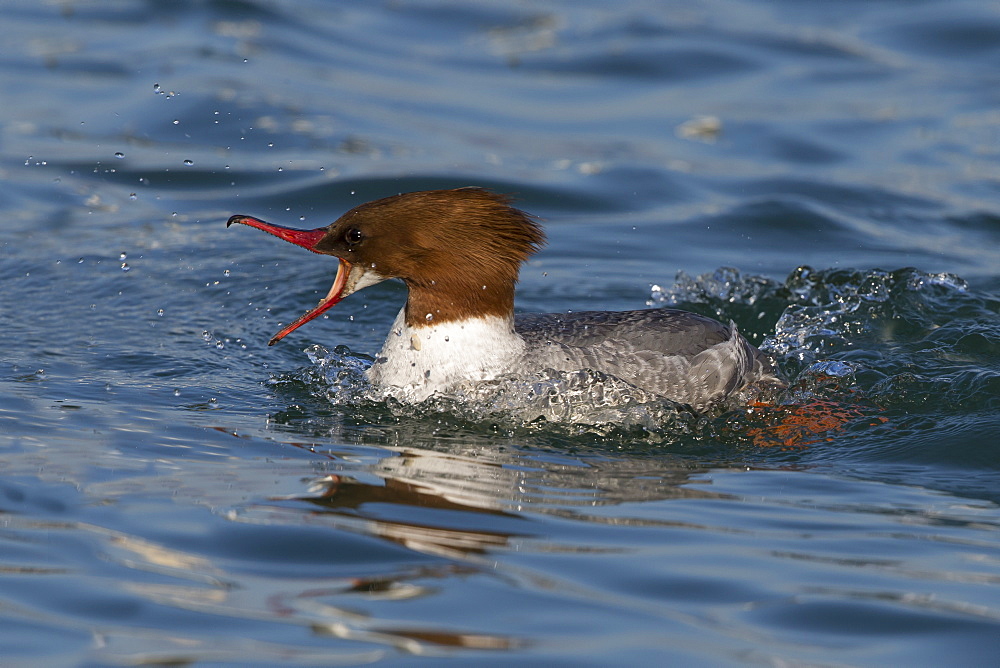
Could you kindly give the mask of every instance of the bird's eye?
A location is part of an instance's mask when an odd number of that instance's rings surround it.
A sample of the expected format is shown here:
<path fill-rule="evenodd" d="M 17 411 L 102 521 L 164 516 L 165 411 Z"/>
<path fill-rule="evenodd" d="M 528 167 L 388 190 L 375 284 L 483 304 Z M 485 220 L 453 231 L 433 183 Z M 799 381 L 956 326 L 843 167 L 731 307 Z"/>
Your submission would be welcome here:
<path fill-rule="evenodd" d="M 349 228 L 345 233 L 345 239 L 347 243 L 352 245 L 360 243 L 364 238 L 364 236 L 360 229 L 356 228 Z"/>

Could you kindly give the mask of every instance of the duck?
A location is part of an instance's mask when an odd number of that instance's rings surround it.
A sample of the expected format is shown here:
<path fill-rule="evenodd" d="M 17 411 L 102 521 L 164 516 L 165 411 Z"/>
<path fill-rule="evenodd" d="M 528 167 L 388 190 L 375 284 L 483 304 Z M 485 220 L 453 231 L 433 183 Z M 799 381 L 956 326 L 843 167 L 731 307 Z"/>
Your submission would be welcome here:
<path fill-rule="evenodd" d="M 554 313 L 514 313 L 515 289 L 522 264 L 543 246 L 546 237 L 536 218 L 513 206 L 510 197 L 478 186 L 402 193 L 358 205 L 327 226 L 307 231 L 278 225 L 247 215 L 233 215 L 226 223 L 251 226 L 313 252 L 334 257 L 339 264 L 331 288 L 317 305 L 277 332 L 268 343 L 273 345 L 353 293 L 390 279 L 402 280 L 409 292 L 378 355 L 366 372 L 369 382 L 384 395 L 415 404 L 462 386 L 546 370 L 565 372 L 588 370 L 612 376 L 637 388 L 699 413 L 760 401 L 786 386 L 770 357 L 747 341 L 732 322 L 725 324 L 706 316 L 672 308 Z"/>

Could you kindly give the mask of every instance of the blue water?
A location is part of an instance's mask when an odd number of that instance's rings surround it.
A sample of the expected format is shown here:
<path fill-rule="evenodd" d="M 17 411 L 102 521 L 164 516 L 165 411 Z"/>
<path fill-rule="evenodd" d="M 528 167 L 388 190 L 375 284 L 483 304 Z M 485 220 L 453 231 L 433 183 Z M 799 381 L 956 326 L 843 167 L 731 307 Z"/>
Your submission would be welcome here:
<path fill-rule="evenodd" d="M 982 2 L 468 2 L 9 2 L 0 25 L 0 663 L 6 665 L 347 665 L 375 663 L 589 665 L 997 665 L 1000 649 L 1000 10 Z M 602 414 L 602 420 L 531 421 L 505 405 L 510 393 L 410 407 L 364 399 L 358 372 L 379 347 L 405 296 L 403 286 L 386 282 L 353 296 L 271 349 L 267 338 L 326 294 L 335 269 L 329 260 L 224 221 L 235 212 L 302 227 L 323 226 L 357 203 L 398 192 L 475 184 L 510 193 L 545 224 L 550 244 L 523 269 L 517 308 L 536 312 L 676 305 L 730 320 L 777 357 L 798 401 L 838 406 L 844 418 L 831 430 L 790 438 L 779 415 L 673 421 L 653 406 Z M 549 378 L 538 386 L 570 402 L 573 378 Z"/>

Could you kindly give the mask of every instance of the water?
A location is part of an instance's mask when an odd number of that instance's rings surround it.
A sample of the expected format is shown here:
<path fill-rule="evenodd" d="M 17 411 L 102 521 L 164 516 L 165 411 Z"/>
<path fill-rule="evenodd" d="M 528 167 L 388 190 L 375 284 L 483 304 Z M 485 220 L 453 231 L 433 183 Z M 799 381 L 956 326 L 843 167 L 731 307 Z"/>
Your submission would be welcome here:
<path fill-rule="evenodd" d="M 126 2 L 5 3 L 0 64 L 0 472 L 0 652 L 4 665 L 93 665 L 183 662 L 201 665 L 488 664 L 995 665 L 1000 652 L 1000 209 L 998 202 L 1000 15 L 989 2 L 575 2 L 508 3 Z M 793 384 L 790 398 L 836 414 L 835 428 L 802 434 L 789 429 L 789 409 L 691 420 L 654 401 L 616 404 L 614 380 L 576 375 L 523 379 L 415 408 L 371 398 L 360 378 L 404 298 L 403 286 L 385 282 L 352 297 L 270 349 L 266 339 L 325 295 L 336 265 L 253 231 L 223 226 L 234 212 L 307 228 L 323 225 L 357 203 L 403 191 L 474 184 L 508 192 L 544 220 L 550 244 L 523 270 L 517 306 L 527 312 L 677 305 L 728 320 L 776 355 Z M 548 411 L 545 423 L 517 411 L 527 401 Z"/>

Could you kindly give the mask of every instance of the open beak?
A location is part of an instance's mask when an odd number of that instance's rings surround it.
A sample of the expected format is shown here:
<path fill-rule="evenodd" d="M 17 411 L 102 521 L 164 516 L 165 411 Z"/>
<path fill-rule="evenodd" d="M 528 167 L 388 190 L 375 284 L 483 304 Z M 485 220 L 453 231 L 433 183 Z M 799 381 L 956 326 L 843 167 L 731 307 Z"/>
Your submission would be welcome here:
<path fill-rule="evenodd" d="M 347 261 L 338 257 L 339 262 L 337 274 L 327 295 L 313 308 L 282 329 L 272 337 L 268 343 L 269 346 L 274 344 L 299 327 L 320 315 L 347 296 L 344 291 L 353 266 Z M 292 243 L 317 253 L 316 244 L 327 234 L 327 227 L 310 230 L 302 230 L 276 225 L 248 216 L 234 215 L 227 221 L 227 227 L 235 223 L 244 224 L 264 231 Z"/>

